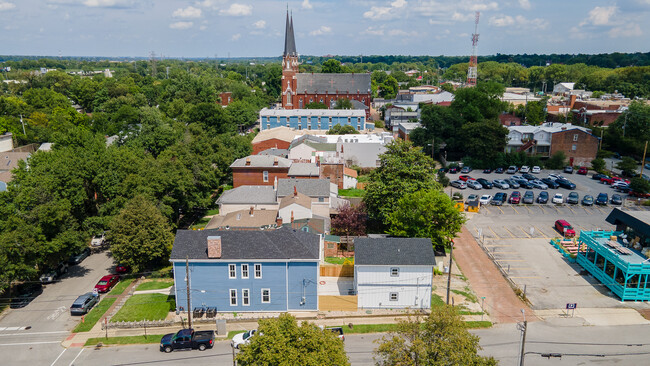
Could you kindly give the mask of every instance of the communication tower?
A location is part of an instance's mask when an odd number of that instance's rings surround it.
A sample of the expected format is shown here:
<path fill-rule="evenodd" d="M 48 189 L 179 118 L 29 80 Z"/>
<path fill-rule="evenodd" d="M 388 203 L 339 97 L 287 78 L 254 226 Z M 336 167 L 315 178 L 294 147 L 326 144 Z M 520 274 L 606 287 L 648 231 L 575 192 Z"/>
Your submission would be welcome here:
<path fill-rule="evenodd" d="M 480 12 L 476 12 L 475 17 L 475 30 L 472 36 L 472 54 L 470 58 L 467 77 L 467 86 L 475 86 L 477 82 L 477 46 L 479 37 L 478 30 L 478 26 L 479 22 Z"/>

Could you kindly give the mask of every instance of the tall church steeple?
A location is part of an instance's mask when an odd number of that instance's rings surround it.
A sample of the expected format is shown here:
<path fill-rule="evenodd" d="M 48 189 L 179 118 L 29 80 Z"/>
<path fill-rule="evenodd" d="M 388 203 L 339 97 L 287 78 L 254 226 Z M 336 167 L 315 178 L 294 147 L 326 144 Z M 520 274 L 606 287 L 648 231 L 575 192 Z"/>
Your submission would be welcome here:
<path fill-rule="evenodd" d="M 286 21 L 285 36 L 284 57 L 289 56 L 297 56 L 295 41 L 293 26 L 293 19 L 289 17 L 289 12 L 287 11 Z"/>
<path fill-rule="evenodd" d="M 299 61 L 296 49 L 293 25 L 293 19 L 291 14 L 291 17 L 287 8 L 285 32 L 285 40 L 282 67 L 282 106 L 286 109 L 302 108 L 296 104 L 297 79 L 296 75 L 299 71 Z"/>

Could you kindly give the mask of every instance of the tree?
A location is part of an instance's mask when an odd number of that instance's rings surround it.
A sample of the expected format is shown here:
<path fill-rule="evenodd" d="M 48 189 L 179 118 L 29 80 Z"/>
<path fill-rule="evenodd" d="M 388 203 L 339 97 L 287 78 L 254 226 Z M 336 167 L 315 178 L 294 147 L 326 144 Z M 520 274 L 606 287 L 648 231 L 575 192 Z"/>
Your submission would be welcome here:
<path fill-rule="evenodd" d="M 328 109 L 327 105 L 325 103 L 317 102 L 313 102 L 306 105 L 305 104 L 305 109 Z"/>
<path fill-rule="evenodd" d="M 497 361 L 490 357 L 479 356 L 477 351 L 481 349 L 479 342 L 479 337 L 468 332 L 462 317 L 454 307 L 448 305 L 434 309 L 422 324 L 419 315 L 409 314 L 408 318 L 399 322 L 395 331 L 376 342 L 380 344 L 375 352 L 375 360 L 378 366 L 398 365 L 405 366 L 428 365 L 497 365 Z"/>
<path fill-rule="evenodd" d="M 604 170 L 606 166 L 605 160 L 602 158 L 597 158 L 591 161 L 591 163 L 592 167 L 595 171 L 600 172 Z"/>
<path fill-rule="evenodd" d="M 443 187 L 446 187 L 450 184 L 450 180 L 446 175 L 444 171 L 445 170 L 439 170 L 437 174 L 437 180 L 439 184 Z"/>
<path fill-rule="evenodd" d="M 335 59 L 329 59 L 322 64 L 322 67 L 321 72 L 324 73 L 340 73 L 344 72 L 342 65 L 341 67 L 341 62 Z"/>
<path fill-rule="evenodd" d="M 333 109 L 352 109 L 353 107 L 352 103 L 349 99 L 339 98 L 336 103 Z"/>
<path fill-rule="evenodd" d="M 110 230 L 106 236 L 111 245 L 111 251 L 117 262 L 130 266 L 133 272 L 137 273 L 143 270 L 152 268 L 165 263 L 169 256 L 174 239 L 171 228 L 159 209 L 143 196 L 137 196 L 128 202 L 110 224 Z"/>
<path fill-rule="evenodd" d="M 546 162 L 545 166 L 549 169 L 562 169 L 564 166 L 566 161 L 566 157 L 565 153 L 561 151 L 558 151 L 552 155 Z"/>
<path fill-rule="evenodd" d="M 342 125 L 338 124 L 333 126 L 332 127 L 332 128 L 327 131 L 327 134 L 332 135 L 354 134 L 359 134 L 359 131 L 358 131 L 353 127 L 349 125 Z"/>
<path fill-rule="evenodd" d="M 391 99 L 395 97 L 398 91 L 399 86 L 397 81 L 394 77 L 389 75 L 384 82 L 379 85 L 380 92 L 380 96 L 386 99 Z"/>
<path fill-rule="evenodd" d="M 388 215 L 389 228 L 388 233 L 392 235 L 403 237 L 430 238 L 435 248 L 440 249 L 451 246 L 451 241 L 460 231 L 465 219 L 462 213 L 457 210 L 449 197 L 441 190 L 433 189 L 431 190 L 422 190 L 407 194 L 398 201 L 394 211 Z"/>
<path fill-rule="evenodd" d="M 627 156 L 623 156 L 625 157 L 622 157 L 621 161 L 616 164 L 616 167 L 622 171 L 623 172 L 631 173 L 635 173 L 637 168 L 637 164 L 635 160 L 632 158 Z"/>
<path fill-rule="evenodd" d="M 545 121 L 545 115 L 546 101 L 532 101 L 527 103 L 526 108 L 526 112 L 525 116 L 526 118 L 526 122 L 533 125 L 538 125 Z"/>
<path fill-rule="evenodd" d="M 332 234 L 342 236 L 361 236 L 366 234 L 366 230 L 367 214 L 365 206 L 362 202 L 361 204 L 354 206 L 346 205 L 339 209 L 339 213 L 331 220 Z"/>
<path fill-rule="evenodd" d="M 369 178 L 370 182 L 366 185 L 364 202 L 367 206 L 370 230 L 384 232 L 388 227 L 388 217 L 394 210 L 400 198 L 410 193 L 422 190 L 441 188 L 435 179 L 435 168 L 433 160 L 422 152 L 420 148 L 415 148 L 409 141 L 396 141 L 386 145 L 387 151 L 381 155 L 379 167 L 372 171 Z"/>
<path fill-rule="evenodd" d="M 258 331 L 249 344 L 242 345 L 240 351 L 236 357 L 237 363 L 242 366 L 251 365 L 279 365 L 283 366 L 298 365 L 350 365 L 345 352 L 343 342 L 332 332 L 320 328 L 314 324 L 303 321 L 299 326 L 294 316 L 284 313 L 276 319 L 260 319 Z"/>
<path fill-rule="evenodd" d="M 491 161 L 495 160 L 499 152 L 503 152 L 505 148 L 508 133 L 508 129 L 498 122 L 489 120 L 478 122 L 473 122 L 464 124 L 461 131 L 465 148 L 465 153 L 475 161 L 480 162 L 481 165 L 488 166 Z"/>
<path fill-rule="evenodd" d="M 645 194 L 650 192 L 650 182 L 646 180 L 641 177 L 636 177 L 631 179 L 630 185 L 630 189 L 634 192 L 638 193 Z"/>

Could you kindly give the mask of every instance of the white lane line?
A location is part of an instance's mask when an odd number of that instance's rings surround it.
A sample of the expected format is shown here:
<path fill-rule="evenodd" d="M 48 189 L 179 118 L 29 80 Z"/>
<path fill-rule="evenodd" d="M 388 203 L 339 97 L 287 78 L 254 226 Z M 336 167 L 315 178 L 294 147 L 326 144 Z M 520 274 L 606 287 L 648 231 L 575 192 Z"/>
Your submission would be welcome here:
<path fill-rule="evenodd" d="M 48 332 L 39 332 L 19 333 L 0 333 L 0 337 L 5 336 L 14 336 L 19 335 L 17 336 L 26 335 L 38 335 L 53 334 L 70 333 L 67 331 L 52 331 Z"/>
<path fill-rule="evenodd" d="M 62 352 L 59 355 L 53 362 L 50 366 L 53 366 L 63 354 L 67 349 L 68 348 L 64 348 Z"/>
<path fill-rule="evenodd" d="M 10 343 L 0 344 L 0 346 L 8 346 L 27 345 L 47 344 L 59 344 L 62 342 L 60 341 L 45 341 L 41 342 L 37 342 L 21 343 Z"/>
<path fill-rule="evenodd" d="M 24 327 L 5 327 L 5 328 L 1 330 L 4 331 L 11 331 L 22 330 L 26 328 Z"/>
<path fill-rule="evenodd" d="M 81 348 L 80 352 L 77 355 L 72 361 L 69 365 L 70 366 L 72 366 L 76 360 L 84 350 L 84 348 Z"/>

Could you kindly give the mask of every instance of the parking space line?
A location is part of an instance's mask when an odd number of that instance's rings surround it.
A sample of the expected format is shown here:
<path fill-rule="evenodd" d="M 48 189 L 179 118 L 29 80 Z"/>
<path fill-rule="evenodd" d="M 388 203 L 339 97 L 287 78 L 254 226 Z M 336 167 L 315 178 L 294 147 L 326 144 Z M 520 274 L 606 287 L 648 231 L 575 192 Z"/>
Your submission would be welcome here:
<path fill-rule="evenodd" d="M 538 228 L 539 227 L 534 226 L 535 229 L 543 235 L 543 238 L 547 239 L 549 238 L 546 233 Z"/>
<path fill-rule="evenodd" d="M 528 207 L 530 206 L 524 206 L 527 210 L 529 214 L 532 214 L 532 212 L 530 208 Z"/>
<path fill-rule="evenodd" d="M 572 208 L 571 206 L 567 206 L 575 215 L 576 213 Z"/>
<path fill-rule="evenodd" d="M 518 226 L 521 231 L 529 238 L 531 238 L 531 234 L 530 236 L 521 226 Z"/>
<path fill-rule="evenodd" d="M 560 213 L 560 211 L 557 207 L 556 205 L 551 206 L 555 209 L 558 214 Z"/>
<path fill-rule="evenodd" d="M 600 211 L 602 212 L 600 213 L 607 213 L 601 209 L 601 208 L 596 206 L 596 208 Z"/>
<path fill-rule="evenodd" d="M 511 208 L 516 212 L 514 213 L 518 214 L 520 213 L 516 210 L 515 206 L 511 206 Z"/>
<path fill-rule="evenodd" d="M 542 211 L 545 215 L 546 212 L 543 207 L 544 206 L 539 205 L 541 206 L 538 206 Z"/>
<path fill-rule="evenodd" d="M 511 231 L 504 226 L 502 227 L 510 234 L 512 238 L 516 238 L 515 237 Z"/>
<path fill-rule="evenodd" d="M 494 233 L 495 238 L 502 238 L 491 228 L 493 227 L 489 227 L 490 231 L 492 231 L 493 235 Z"/>
<path fill-rule="evenodd" d="M 502 214 L 504 214 L 503 209 L 502 211 L 501 207 L 497 206 L 497 207 L 501 213 Z"/>

